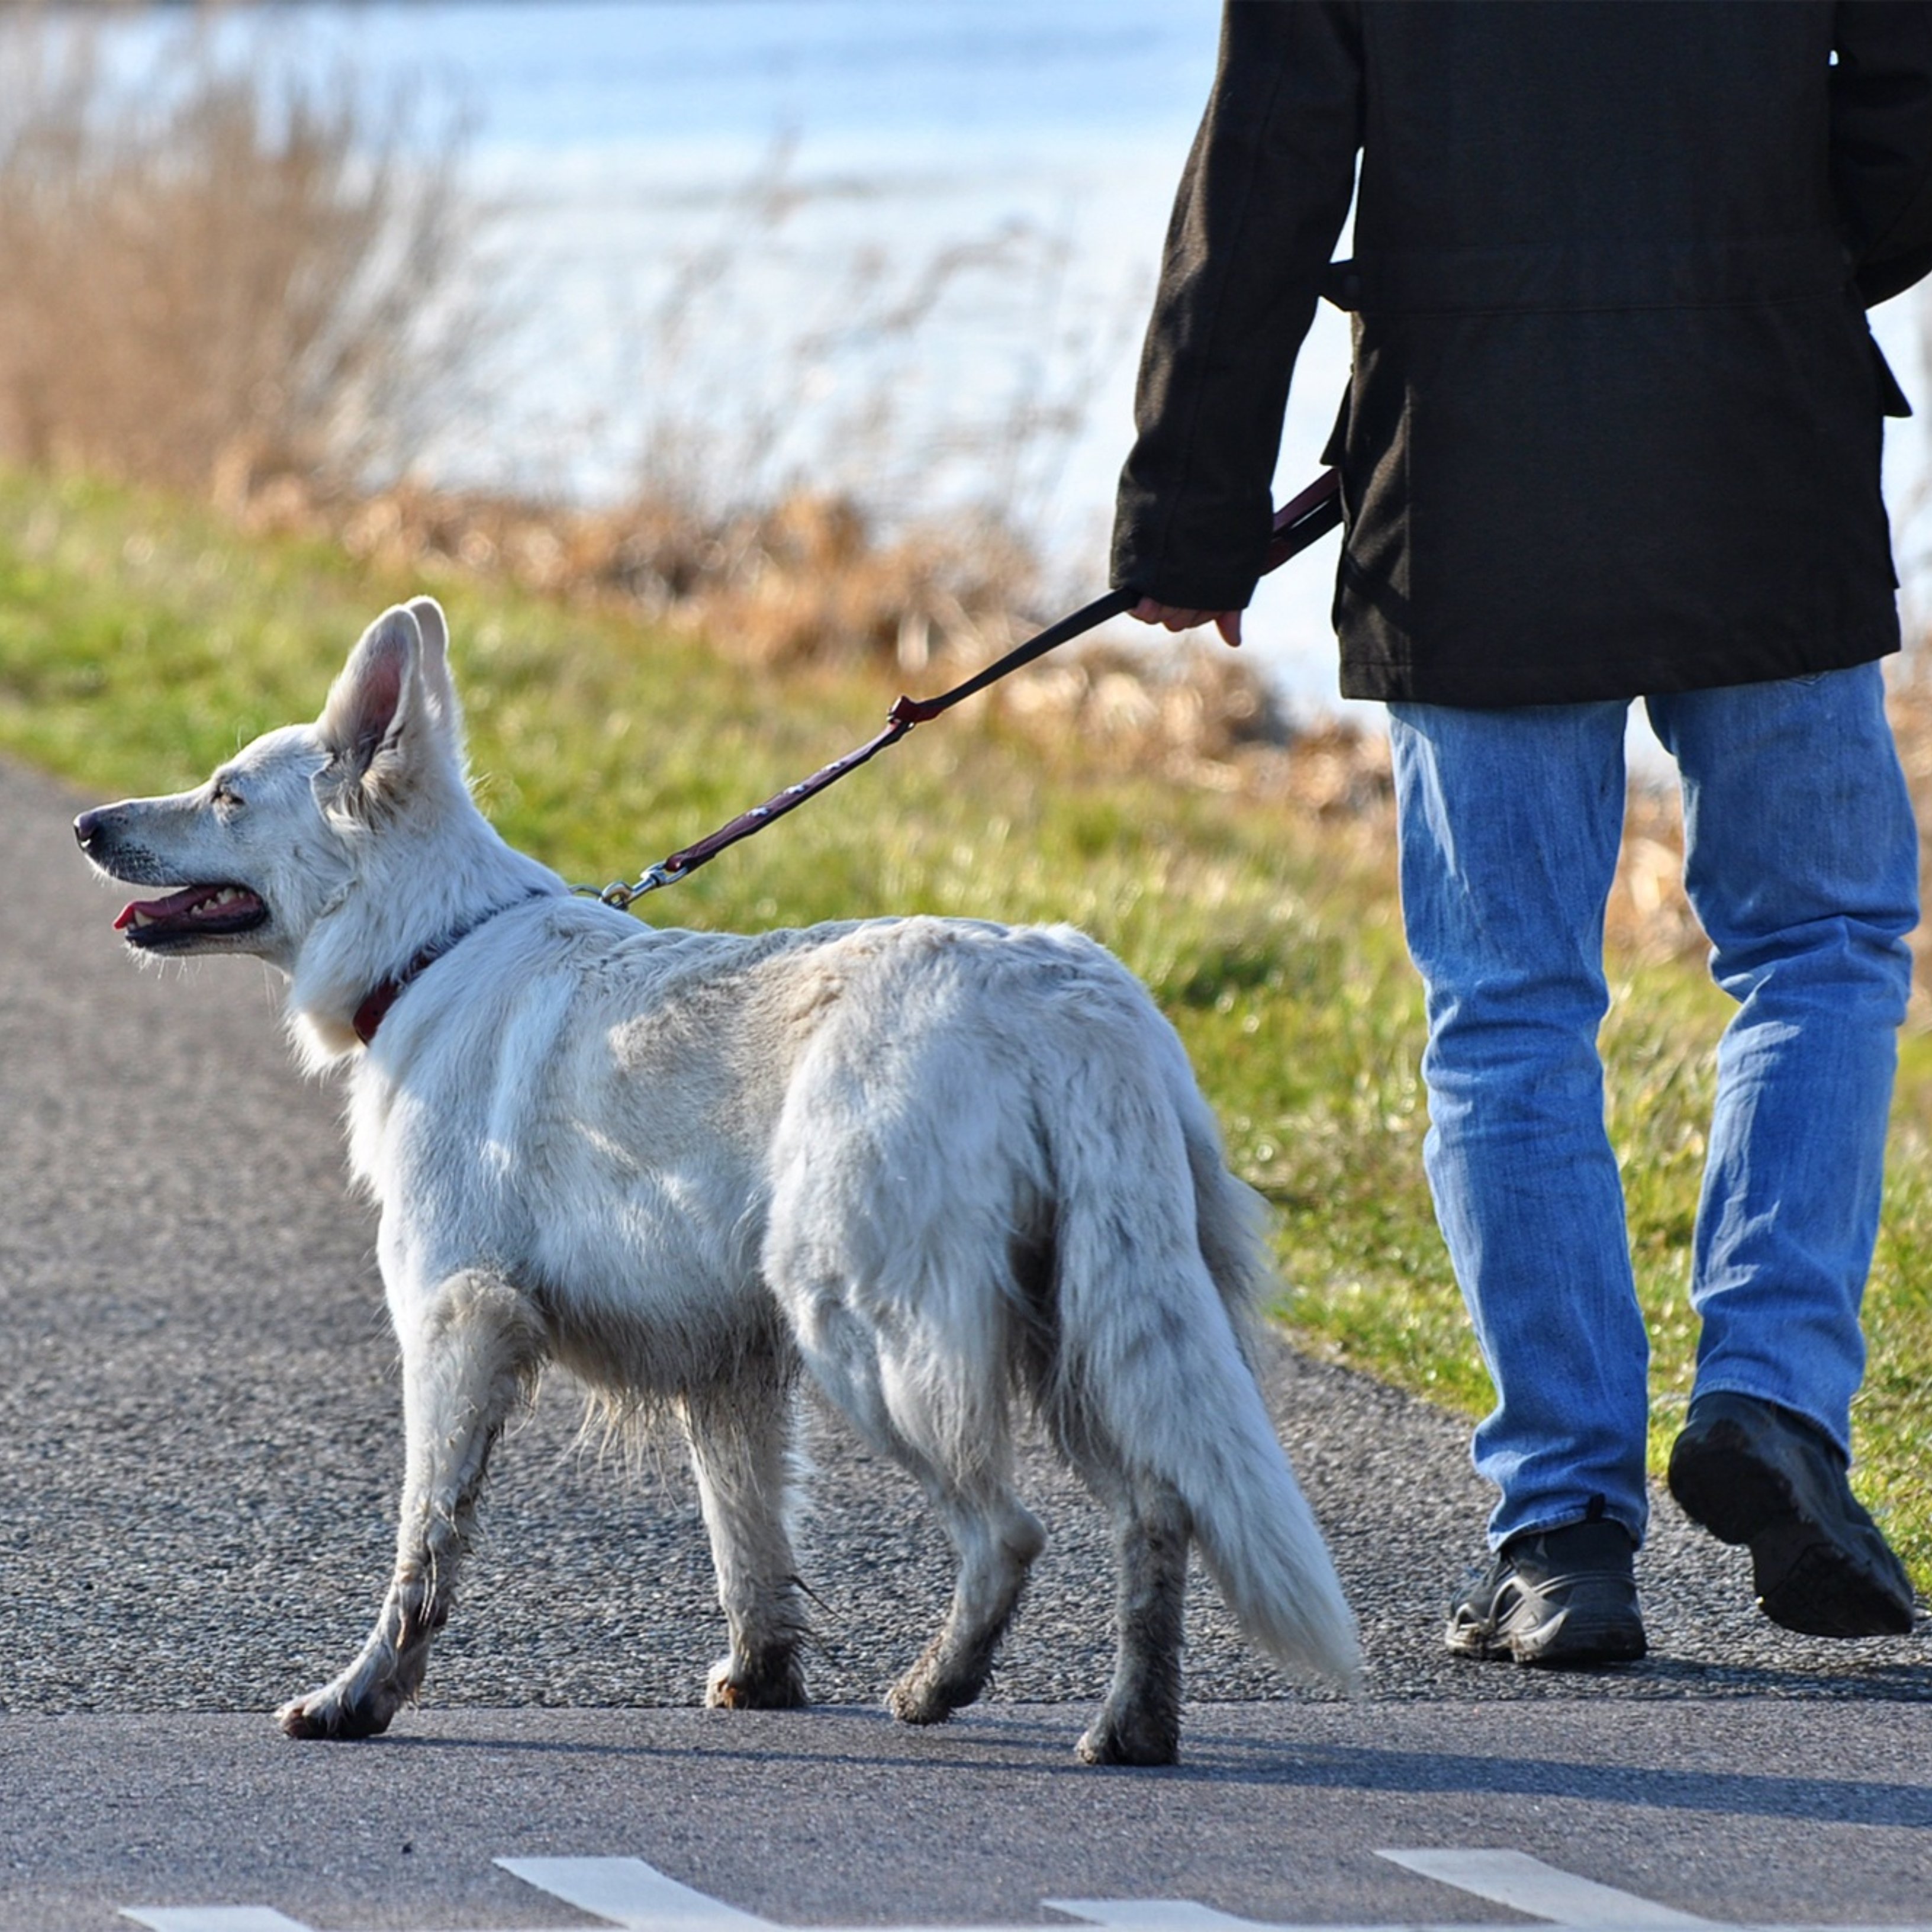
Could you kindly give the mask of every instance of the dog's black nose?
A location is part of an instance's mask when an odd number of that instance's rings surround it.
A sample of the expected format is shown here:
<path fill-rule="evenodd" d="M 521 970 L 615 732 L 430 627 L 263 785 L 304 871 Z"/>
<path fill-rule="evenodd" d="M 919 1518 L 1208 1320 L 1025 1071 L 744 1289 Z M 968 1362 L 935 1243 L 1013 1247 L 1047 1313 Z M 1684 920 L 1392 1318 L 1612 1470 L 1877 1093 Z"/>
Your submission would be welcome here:
<path fill-rule="evenodd" d="M 83 851 L 88 849 L 101 829 L 102 813 L 91 810 L 81 814 L 74 820 L 74 830 L 77 842 Z"/>

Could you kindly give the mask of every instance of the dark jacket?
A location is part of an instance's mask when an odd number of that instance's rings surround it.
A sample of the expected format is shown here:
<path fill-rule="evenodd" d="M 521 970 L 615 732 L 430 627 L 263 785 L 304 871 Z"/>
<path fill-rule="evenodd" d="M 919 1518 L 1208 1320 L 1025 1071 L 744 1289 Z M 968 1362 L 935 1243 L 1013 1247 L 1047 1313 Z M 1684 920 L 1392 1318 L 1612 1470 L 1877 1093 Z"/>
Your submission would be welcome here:
<path fill-rule="evenodd" d="M 1113 580 L 1184 608 L 1244 607 L 1261 568 L 1280 432 L 1294 360 L 1324 291 L 1354 312 L 1354 374 L 1327 460 L 1341 464 L 1347 521 L 1334 606 L 1346 695 L 1487 705 L 1616 698 L 1811 673 L 1868 661 L 1898 648 L 1894 585 L 1880 478 L 1882 412 L 1907 412 L 1863 314 L 1932 268 L 1932 8 L 1916 0 L 1232 0 L 1214 90 L 1179 191 L 1139 382 L 1138 439 L 1121 480 Z M 1330 264 L 1353 194 L 1354 260 Z"/>

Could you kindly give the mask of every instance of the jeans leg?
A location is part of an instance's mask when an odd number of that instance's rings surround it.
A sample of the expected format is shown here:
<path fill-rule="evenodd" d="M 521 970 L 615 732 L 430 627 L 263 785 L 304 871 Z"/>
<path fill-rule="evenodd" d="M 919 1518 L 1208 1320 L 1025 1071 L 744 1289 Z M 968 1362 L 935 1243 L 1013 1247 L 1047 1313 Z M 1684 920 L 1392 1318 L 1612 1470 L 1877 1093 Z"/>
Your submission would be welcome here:
<path fill-rule="evenodd" d="M 1620 1176 L 1607 1136 L 1597 1034 L 1608 1003 L 1602 959 L 1604 913 L 1620 844 L 1624 805 L 1624 704 L 1484 710 L 1410 704 L 1390 706 L 1405 925 L 1426 995 L 1430 1037 L 1423 1064 L 1432 1117 L 1424 1155 L 1440 1224 L 1499 1400 L 1474 1435 L 1475 1466 L 1501 1492 L 1489 1527 L 1491 1541 L 1605 1515 L 1641 1538 L 1646 1524 L 1648 1341 L 1635 1295 Z"/>
<path fill-rule="evenodd" d="M 1695 1242 L 1691 1300 L 1702 1320 L 1696 1389 L 1730 1390 L 1772 1401 L 1810 1419 L 1848 1453 L 1850 1406 L 1864 1369 L 1860 1307 L 1878 1225 L 1889 1102 L 1912 968 L 1906 937 L 1917 921 L 1916 826 L 1884 709 L 1882 673 L 1876 663 L 1813 677 L 1676 694 L 1648 701 L 1654 727 L 1678 761 L 1684 790 L 1687 890 L 1711 942 L 1713 976 L 1739 1004 L 1719 1046 L 1718 1092 Z"/>

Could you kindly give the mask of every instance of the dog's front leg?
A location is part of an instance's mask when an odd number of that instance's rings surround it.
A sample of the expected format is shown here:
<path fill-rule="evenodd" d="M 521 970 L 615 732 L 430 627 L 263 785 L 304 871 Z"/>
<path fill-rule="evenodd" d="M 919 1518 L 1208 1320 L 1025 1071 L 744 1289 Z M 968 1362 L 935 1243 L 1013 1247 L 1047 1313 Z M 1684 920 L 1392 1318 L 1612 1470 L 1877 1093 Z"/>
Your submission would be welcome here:
<path fill-rule="evenodd" d="M 416 1318 L 400 1322 L 407 1448 L 394 1576 L 372 1632 L 356 1660 L 334 1681 L 284 1706 L 278 1715 L 282 1730 L 293 1738 L 353 1738 L 380 1734 L 421 1686 L 432 1641 L 452 1610 L 458 1576 L 490 1450 L 504 1422 L 542 1358 L 540 1328 L 528 1302 L 505 1282 L 486 1274 L 464 1274 L 448 1278 L 428 1298 Z"/>
<path fill-rule="evenodd" d="M 705 1697 L 708 1706 L 740 1708 L 796 1708 L 808 1702 L 798 1652 L 809 1632 L 788 1525 L 792 1418 L 788 1365 L 769 1351 L 752 1353 L 733 1382 L 684 1394 L 680 1407 L 714 1557 L 720 1604 L 727 1615 L 730 1648 L 710 1672 Z"/>

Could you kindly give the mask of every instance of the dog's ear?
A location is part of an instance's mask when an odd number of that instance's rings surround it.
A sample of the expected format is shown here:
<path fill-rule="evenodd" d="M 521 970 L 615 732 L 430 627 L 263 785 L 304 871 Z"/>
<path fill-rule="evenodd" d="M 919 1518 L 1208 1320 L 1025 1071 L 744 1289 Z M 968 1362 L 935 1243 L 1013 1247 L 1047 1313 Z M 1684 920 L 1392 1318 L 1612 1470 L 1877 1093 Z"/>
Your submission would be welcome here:
<path fill-rule="evenodd" d="M 386 612 L 364 632 L 332 688 L 317 726 L 337 778 L 372 798 L 379 792 L 392 788 L 410 761 L 407 755 L 410 738 L 436 726 L 422 673 L 424 641 L 418 618 L 409 609 L 397 606 Z"/>
<path fill-rule="evenodd" d="M 449 629 L 443 610 L 434 598 L 423 595 L 411 600 L 404 608 L 416 622 L 422 644 L 417 664 L 424 690 L 432 706 L 454 738 L 460 734 L 460 713 L 448 661 Z"/>
<path fill-rule="evenodd" d="M 417 619 L 408 610 L 398 606 L 387 611 L 365 631 L 332 688 L 319 724 L 322 735 L 339 764 L 358 774 L 367 771 L 401 726 L 422 640 Z"/>

